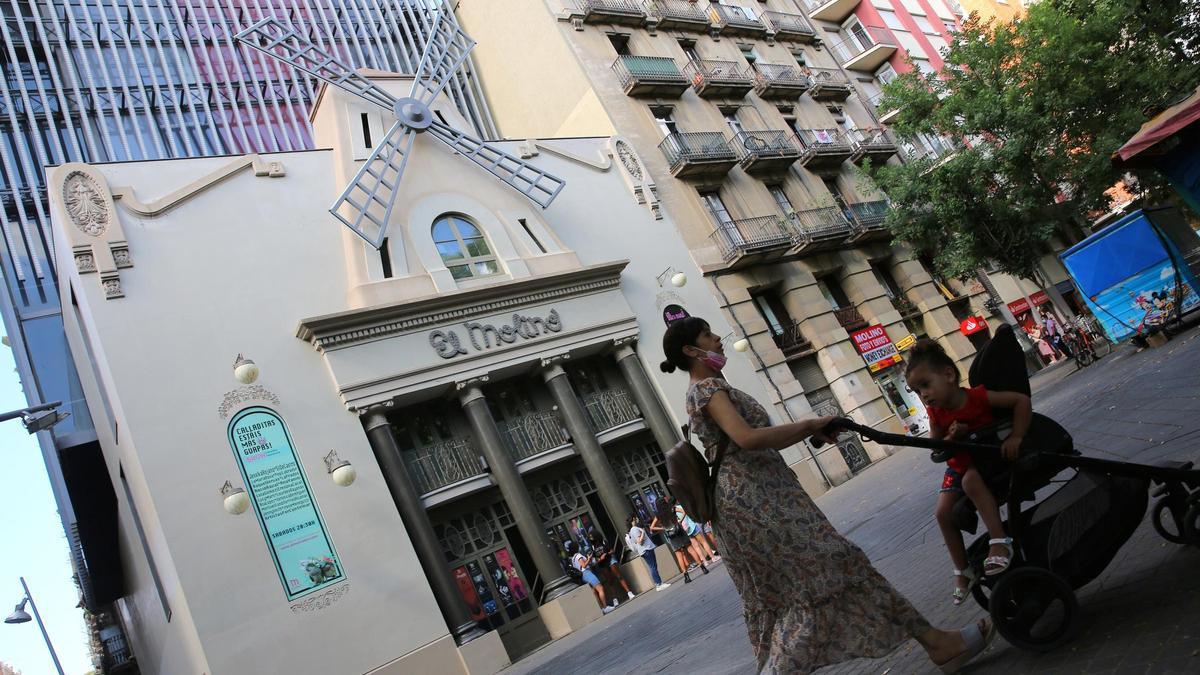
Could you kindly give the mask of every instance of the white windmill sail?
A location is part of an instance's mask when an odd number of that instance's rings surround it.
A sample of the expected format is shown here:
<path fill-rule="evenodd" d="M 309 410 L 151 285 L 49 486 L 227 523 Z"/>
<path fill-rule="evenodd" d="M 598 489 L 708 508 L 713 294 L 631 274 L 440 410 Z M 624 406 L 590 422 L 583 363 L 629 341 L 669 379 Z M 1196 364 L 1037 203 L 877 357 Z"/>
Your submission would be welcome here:
<path fill-rule="evenodd" d="M 444 6 L 435 15 L 430 38 L 422 55 L 409 96 L 398 99 L 355 72 L 352 68 L 322 50 L 287 24 L 273 17 L 259 21 L 237 35 L 238 41 L 392 113 L 395 121 L 330 210 L 337 219 L 377 249 L 383 245 L 401 180 L 416 134 L 428 132 L 455 152 L 469 159 L 544 208 L 548 207 L 565 185 L 564 181 L 479 139 L 434 119 L 429 107 L 446 86 L 475 44 L 457 24 L 451 11 Z"/>

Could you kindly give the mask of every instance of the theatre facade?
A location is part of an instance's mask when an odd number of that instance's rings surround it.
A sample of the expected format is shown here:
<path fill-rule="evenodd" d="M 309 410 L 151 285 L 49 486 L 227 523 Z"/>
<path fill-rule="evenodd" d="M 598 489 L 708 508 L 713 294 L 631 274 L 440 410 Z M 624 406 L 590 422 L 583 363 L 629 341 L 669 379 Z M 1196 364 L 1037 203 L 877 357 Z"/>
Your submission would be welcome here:
<path fill-rule="evenodd" d="M 566 578 L 561 544 L 593 528 L 619 540 L 628 514 L 648 515 L 665 493 L 664 451 L 678 440 L 687 375 L 658 372 L 665 318 L 689 314 L 712 318 L 715 333 L 731 333 L 666 215 L 641 160 L 620 137 L 507 141 L 496 146 L 567 183 L 545 210 L 426 135 L 416 136 L 383 248 L 377 250 L 331 218 L 327 209 L 362 163 L 387 122 L 380 113 L 330 88 L 319 94 L 312 121 L 321 150 L 281 154 L 52 167 L 47 169 L 66 332 L 98 434 L 106 470 L 86 479 L 115 496 L 114 527 L 123 589 L 119 617 L 146 673 L 336 672 L 340 673 L 489 672 L 601 616 L 589 589 Z M 771 402 L 746 361 L 734 352 L 726 376 L 758 399 Z M 795 471 L 813 481 L 811 456 L 802 446 L 783 452 Z M 452 126 L 467 127 L 449 102 L 438 99 L 433 112 Z M 410 82 L 395 75 L 371 73 L 377 86 L 402 93 Z M 640 589 L 649 584 L 639 563 L 626 568 Z"/>

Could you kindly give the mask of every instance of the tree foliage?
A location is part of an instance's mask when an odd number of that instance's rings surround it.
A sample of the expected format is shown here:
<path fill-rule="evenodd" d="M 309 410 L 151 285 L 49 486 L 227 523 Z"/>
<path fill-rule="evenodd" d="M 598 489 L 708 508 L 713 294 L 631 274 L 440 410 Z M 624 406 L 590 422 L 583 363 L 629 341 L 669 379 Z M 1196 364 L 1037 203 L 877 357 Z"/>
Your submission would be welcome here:
<path fill-rule="evenodd" d="M 984 22 L 972 14 L 949 48 L 944 71 L 930 76 L 914 68 L 886 86 L 880 108 L 900 111 L 890 126 L 904 140 L 923 134 L 947 137 L 962 147 L 947 157 L 919 159 L 903 164 L 869 168 L 872 177 L 894 202 L 889 223 L 895 235 L 931 255 L 943 273 L 963 277 L 989 260 L 1008 273 L 1034 279 L 1037 260 L 1047 251 L 1048 241 L 1060 227 L 1111 207 L 1106 191 L 1124 177 L 1111 164 L 1110 155 L 1138 130 L 1148 114 L 1193 91 L 1198 81 L 1197 50 L 1200 45 L 1200 22 L 1194 2 L 1183 0 L 1054 0 L 1031 5 L 1025 18 L 1009 23 Z"/>

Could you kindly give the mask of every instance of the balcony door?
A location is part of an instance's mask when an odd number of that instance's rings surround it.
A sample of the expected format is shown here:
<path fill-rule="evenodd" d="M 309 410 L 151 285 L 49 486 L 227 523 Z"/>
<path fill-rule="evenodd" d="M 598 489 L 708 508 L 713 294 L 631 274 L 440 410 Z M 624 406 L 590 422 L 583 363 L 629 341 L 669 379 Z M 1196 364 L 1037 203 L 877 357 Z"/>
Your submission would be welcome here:
<path fill-rule="evenodd" d="M 778 295 L 774 292 L 756 293 L 752 297 L 755 306 L 766 323 L 777 345 L 783 348 L 785 335 L 794 323 Z"/>
<path fill-rule="evenodd" d="M 776 184 L 767 186 L 769 191 L 783 215 L 790 218 L 795 214 L 795 210 L 782 185 Z"/>
<path fill-rule="evenodd" d="M 673 111 L 669 108 L 658 108 L 652 110 L 657 125 L 663 138 L 669 137 L 679 132 L 677 124 L 673 117 Z"/>
<path fill-rule="evenodd" d="M 855 45 L 860 53 L 866 51 L 872 47 L 874 43 L 870 35 L 861 23 L 857 18 L 851 18 L 845 25 L 845 30 L 848 36 L 848 40 Z"/>
<path fill-rule="evenodd" d="M 735 223 L 717 191 L 701 193 L 701 197 L 710 214 L 717 224 L 718 236 L 734 246 L 744 245 L 744 240 Z"/>

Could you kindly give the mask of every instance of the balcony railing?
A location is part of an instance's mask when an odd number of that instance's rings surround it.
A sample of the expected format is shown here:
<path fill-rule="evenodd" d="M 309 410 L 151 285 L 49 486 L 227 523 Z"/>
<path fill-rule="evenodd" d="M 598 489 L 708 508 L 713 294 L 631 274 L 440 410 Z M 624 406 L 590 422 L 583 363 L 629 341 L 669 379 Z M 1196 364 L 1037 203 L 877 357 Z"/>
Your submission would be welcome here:
<path fill-rule="evenodd" d="M 583 13 L 583 19 L 585 23 L 600 23 L 639 26 L 644 22 L 646 16 L 643 4 L 635 0 L 576 0 L 580 9 Z"/>
<path fill-rule="evenodd" d="M 756 81 L 755 90 L 762 99 L 796 99 L 811 87 L 811 80 L 803 68 L 797 66 L 757 63 L 754 68 Z"/>
<path fill-rule="evenodd" d="M 741 98 L 754 87 L 754 80 L 748 68 L 742 66 L 736 62 L 715 60 L 692 60 L 685 67 L 684 72 L 699 95 L 706 98 L 727 97 Z"/>
<path fill-rule="evenodd" d="M 848 331 L 859 330 L 868 324 L 856 307 L 841 307 L 833 309 L 835 316 L 839 324 Z"/>
<path fill-rule="evenodd" d="M 122 672 L 126 667 L 133 668 L 133 658 L 125 638 L 122 634 L 118 633 L 102 639 L 103 651 L 103 664 L 106 672 Z"/>
<path fill-rule="evenodd" d="M 861 0 L 800 0 L 812 19 L 839 23 L 851 14 Z"/>
<path fill-rule="evenodd" d="M 765 131 L 742 131 L 734 137 L 732 144 L 739 154 L 741 167 L 749 173 L 756 174 L 785 170 L 799 158 L 801 150 L 790 134 L 784 131 L 774 130 Z"/>
<path fill-rule="evenodd" d="M 902 318 L 908 318 L 916 315 L 920 313 L 918 306 L 906 297 L 898 295 L 890 297 L 891 302 L 893 306 Z"/>
<path fill-rule="evenodd" d="M 839 245 L 851 236 L 853 229 L 851 223 L 840 208 L 833 206 L 798 211 L 790 215 L 794 224 L 795 244 L 803 251 L 823 250 Z"/>
<path fill-rule="evenodd" d="M 711 24 L 708 14 L 694 2 L 687 0 L 649 0 L 644 4 L 648 17 L 657 23 L 657 28 L 665 30 L 674 29 L 707 32 Z"/>
<path fill-rule="evenodd" d="M 711 236 L 726 263 L 748 254 L 761 253 L 773 250 L 781 251 L 791 247 L 793 239 L 793 234 L 786 220 L 779 216 L 763 216 L 721 223 Z"/>
<path fill-rule="evenodd" d="M 567 444 L 569 440 L 558 415 L 553 412 L 538 412 L 505 421 L 500 425 L 508 451 L 514 461 L 520 461 L 541 453 Z"/>
<path fill-rule="evenodd" d="M 812 343 L 803 335 L 800 329 L 800 325 L 798 322 L 784 326 L 781 333 L 775 334 L 772 336 L 776 344 L 785 355 L 792 355 L 811 351 L 813 347 Z"/>
<path fill-rule="evenodd" d="M 898 44 L 893 34 L 886 28 L 874 26 L 865 26 L 854 30 L 847 38 L 830 46 L 831 51 L 842 65 L 847 69 L 872 72 L 889 59 L 896 50 Z"/>
<path fill-rule="evenodd" d="M 853 240 L 858 241 L 869 239 L 882 239 L 890 237 L 890 233 L 885 224 L 889 206 L 886 200 L 847 204 L 847 208 L 853 224 Z"/>
<path fill-rule="evenodd" d="M 871 105 L 875 109 L 877 117 L 880 123 L 886 124 L 893 120 L 899 112 L 899 108 L 890 108 L 886 109 L 881 107 L 880 104 L 885 97 L 885 92 L 881 91 L 867 98 L 867 103 Z"/>
<path fill-rule="evenodd" d="M 661 142 L 659 146 L 670 167 L 673 176 L 680 177 L 707 175 L 723 175 L 728 173 L 738 161 L 737 155 L 730 146 L 721 132 L 685 132 L 671 134 Z"/>
<path fill-rule="evenodd" d="M 865 160 L 870 159 L 877 161 L 884 161 L 897 153 L 898 148 L 895 141 L 890 134 L 883 128 L 852 129 L 848 134 L 854 151 L 851 160 L 857 163 L 861 163 Z"/>
<path fill-rule="evenodd" d="M 761 17 L 774 32 L 776 39 L 810 43 L 816 40 L 816 31 L 803 15 L 769 10 L 763 12 Z"/>
<path fill-rule="evenodd" d="M 581 399 L 593 430 L 597 433 L 602 432 L 643 417 L 628 391 L 620 389 L 611 389 L 584 395 Z"/>
<path fill-rule="evenodd" d="M 631 96 L 647 96 L 678 98 L 690 85 L 689 81 L 682 73 L 673 59 L 664 57 L 622 55 L 613 63 L 612 67 L 622 85 L 624 92 Z"/>
<path fill-rule="evenodd" d="M 709 4 L 709 18 L 719 34 L 732 36 L 741 35 L 757 36 L 766 34 L 766 26 L 755 13 L 752 9 L 714 3 Z"/>
<path fill-rule="evenodd" d="M 809 92 L 810 97 L 817 101 L 845 101 L 852 92 L 851 83 L 839 69 L 814 68 L 808 68 L 811 84 Z"/>
<path fill-rule="evenodd" d="M 414 482 L 421 494 L 426 494 L 438 489 L 483 474 L 483 469 L 480 458 L 471 441 L 465 438 L 457 438 L 403 453 L 406 464 Z"/>
<path fill-rule="evenodd" d="M 802 146 L 802 151 L 800 159 L 803 165 L 813 170 L 824 169 L 836 169 L 846 160 L 850 157 L 853 151 L 851 145 L 838 129 L 800 129 L 796 135 Z"/>

